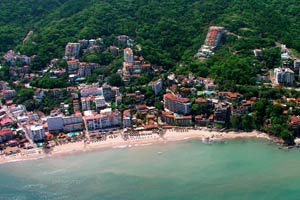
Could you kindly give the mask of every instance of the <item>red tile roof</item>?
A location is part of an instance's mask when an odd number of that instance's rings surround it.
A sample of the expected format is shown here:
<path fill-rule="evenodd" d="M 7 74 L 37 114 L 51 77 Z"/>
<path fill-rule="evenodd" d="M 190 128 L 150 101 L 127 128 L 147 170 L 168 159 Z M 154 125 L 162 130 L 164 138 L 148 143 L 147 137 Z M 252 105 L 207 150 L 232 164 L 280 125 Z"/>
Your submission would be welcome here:
<path fill-rule="evenodd" d="M 0 136 L 4 136 L 10 134 L 12 134 L 12 131 L 10 129 L 6 128 L 5 128 L 1 130 L 0 131 Z"/>
<path fill-rule="evenodd" d="M 219 92 L 219 94 L 224 95 L 230 98 L 238 98 L 236 97 L 241 96 L 241 94 L 236 92 Z"/>
<path fill-rule="evenodd" d="M 291 123 L 295 124 L 293 123 L 299 123 L 299 116 L 292 116 L 291 119 Z"/>
<path fill-rule="evenodd" d="M 195 119 L 198 120 L 202 120 L 204 117 L 204 115 L 202 114 L 200 115 L 195 116 Z"/>
<path fill-rule="evenodd" d="M 4 126 L 13 122 L 10 118 L 6 117 L 4 119 L 3 117 L 0 121 L 0 123 L 3 127 Z"/>
<path fill-rule="evenodd" d="M 206 99 L 202 98 L 197 98 L 195 101 L 195 103 L 206 103 Z"/>
<path fill-rule="evenodd" d="M 175 117 L 175 120 L 181 120 L 188 119 L 192 119 L 192 116 L 190 115 L 188 116 L 181 116 Z"/>
<path fill-rule="evenodd" d="M 143 127 L 146 129 L 153 129 L 158 128 L 158 125 L 156 124 L 152 125 L 147 125 Z"/>
<path fill-rule="evenodd" d="M 174 127 L 172 126 L 168 125 L 166 126 L 162 126 L 163 129 L 172 129 Z"/>
<path fill-rule="evenodd" d="M 144 104 L 140 105 L 136 105 L 136 109 L 138 110 L 142 110 L 147 109 L 147 106 Z"/>
<path fill-rule="evenodd" d="M 162 111 L 162 115 L 165 117 L 170 118 L 174 118 L 174 116 L 173 115 L 166 112 Z"/>
<path fill-rule="evenodd" d="M 243 102 L 243 106 L 250 106 L 254 104 L 254 102 L 250 100 L 247 100 L 244 104 Z"/>
<path fill-rule="evenodd" d="M 131 109 L 126 109 L 128 110 L 124 110 L 123 113 L 123 117 L 129 117 L 131 115 L 130 110 Z"/>
<path fill-rule="evenodd" d="M 168 93 L 164 95 L 164 99 L 169 99 L 167 100 L 175 101 L 181 103 L 188 103 L 189 101 L 189 99 L 187 98 L 182 98 L 178 96 L 176 96 L 170 93 Z"/>

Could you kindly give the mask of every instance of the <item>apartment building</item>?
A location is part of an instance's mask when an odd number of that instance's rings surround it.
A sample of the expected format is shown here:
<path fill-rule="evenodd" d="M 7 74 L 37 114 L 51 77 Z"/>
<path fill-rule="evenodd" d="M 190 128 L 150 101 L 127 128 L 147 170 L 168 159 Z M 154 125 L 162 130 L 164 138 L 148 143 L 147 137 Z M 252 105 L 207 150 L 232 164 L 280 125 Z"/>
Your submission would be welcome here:
<path fill-rule="evenodd" d="M 152 82 L 152 90 L 154 91 L 155 95 L 157 95 L 162 91 L 163 85 L 162 79 L 158 79 L 157 81 Z"/>
<path fill-rule="evenodd" d="M 87 131 L 92 131 L 104 129 L 109 128 L 120 127 L 122 123 L 120 111 L 116 110 L 112 111 L 112 109 L 107 109 L 103 110 L 100 110 L 102 111 L 98 114 L 92 111 L 85 111 L 84 114 L 85 115 L 83 118 L 85 126 Z"/>
<path fill-rule="evenodd" d="M 79 57 L 80 47 L 80 43 L 69 43 L 71 42 L 67 43 L 66 47 L 65 48 L 65 56 L 69 59 L 74 59 Z"/>
<path fill-rule="evenodd" d="M 27 125 L 26 128 L 28 136 L 35 142 L 38 141 L 44 140 L 45 136 L 45 130 L 43 124 L 36 124 L 32 125 Z"/>
<path fill-rule="evenodd" d="M 276 68 L 275 67 L 274 72 L 275 83 L 280 85 L 289 86 L 293 85 L 295 80 L 295 75 L 293 71 L 291 69 L 287 68 Z"/>
<path fill-rule="evenodd" d="M 185 126 L 189 126 L 193 124 L 192 119 L 192 115 L 186 116 L 179 115 L 174 113 L 175 114 L 172 114 L 162 111 L 162 120 L 169 125 Z"/>
<path fill-rule="evenodd" d="M 168 93 L 164 95 L 164 105 L 165 109 L 167 109 L 172 112 L 185 115 L 190 113 L 191 109 L 191 103 L 190 103 L 188 98 L 182 98 L 182 97 L 178 95 L 174 95 L 170 93 Z"/>

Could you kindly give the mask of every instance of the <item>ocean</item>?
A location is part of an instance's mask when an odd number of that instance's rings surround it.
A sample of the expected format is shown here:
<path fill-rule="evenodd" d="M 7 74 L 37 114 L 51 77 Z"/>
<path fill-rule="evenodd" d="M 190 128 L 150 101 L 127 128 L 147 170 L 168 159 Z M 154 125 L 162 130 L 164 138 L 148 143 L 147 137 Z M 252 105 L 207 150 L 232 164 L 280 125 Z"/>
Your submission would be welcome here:
<path fill-rule="evenodd" d="M 289 199 L 300 199 L 300 149 L 285 150 L 279 149 L 277 145 L 258 139 L 227 141 L 223 143 L 203 144 L 200 140 L 195 140 L 164 144 L 158 144 L 128 148 L 123 148 L 76 154 L 38 160 L 10 163 L 0 165 L 0 200 L 29 200 L 84 199 L 91 200 L 95 199 L 106 200 L 189 200 L 207 199 L 211 200 L 218 199 L 232 200 Z"/>

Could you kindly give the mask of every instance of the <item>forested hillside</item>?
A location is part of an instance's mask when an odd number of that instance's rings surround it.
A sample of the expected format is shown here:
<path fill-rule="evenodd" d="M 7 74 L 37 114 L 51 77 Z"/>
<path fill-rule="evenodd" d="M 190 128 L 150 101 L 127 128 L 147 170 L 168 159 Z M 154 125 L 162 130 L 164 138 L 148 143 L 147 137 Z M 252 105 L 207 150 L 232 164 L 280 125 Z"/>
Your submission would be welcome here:
<path fill-rule="evenodd" d="M 236 74 L 229 73 L 225 78 L 232 79 L 241 74 L 238 70 L 239 66 L 244 67 L 248 74 L 253 74 L 252 69 L 246 67 L 250 65 L 249 56 L 253 48 L 273 46 L 275 41 L 280 41 L 295 49 L 300 50 L 299 7 L 298 0 L 268 0 L 264 1 L 256 0 L 176 0 L 172 1 L 166 0 L 125 0 L 121 1 L 117 0 L 29 0 L 3 0 L 0 5 L 1 12 L 0 17 L 1 28 L 0 33 L 0 51 L 4 52 L 14 47 L 21 52 L 30 55 L 35 54 L 43 67 L 52 57 L 61 57 L 66 43 L 85 38 L 103 37 L 107 43 L 111 43 L 117 34 L 127 34 L 142 46 L 144 56 L 151 62 L 155 64 L 160 64 L 169 68 L 175 67 L 180 63 L 186 64 L 190 71 L 204 75 L 218 76 L 222 68 L 237 68 Z M 193 56 L 204 40 L 209 25 L 219 25 L 224 26 L 230 31 L 241 36 L 240 40 L 230 35 L 223 43 L 225 44 L 215 57 L 204 63 L 194 62 Z M 33 35 L 22 45 L 22 41 L 29 30 L 34 30 Z M 252 84 L 250 79 L 246 77 L 235 83 Z M 224 61 L 229 62 L 222 67 L 213 67 Z M 186 71 L 181 69 L 177 67 L 177 70 Z"/>
<path fill-rule="evenodd" d="M 17 44 L 23 39 L 29 29 L 35 30 L 34 37 L 26 45 L 19 48 L 26 53 L 35 53 L 47 57 L 60 55 L 61 48 L 67 41 L 100 36 L 108 37 L 117 34 L 127 34 L 133 37 L 144 46 L 144 50 L 151 60 L 165 64 L 172 64 L 186 54 L 192 54 L 191 50 L 196 50 L 203 39 L 209 24 L 223 25 L 228 29 L 236 33 L 253 37 L 280 40 L 295 48 L 300 49 L 300 31 L 297 27 L 299 23 L 299 3 L 295 0 L 269 0 L 265 1 L 253 0 L 209 0 L 204 1 L 188 0 L 163 1 L 126 0 L 122 1 L 114 0 L 99 1 L 93 0 L 22 0 L 3 0 L 0 5 L 1 42 L 0 40 L 1 51 L 5 51 Z M 34 40 L 36 46 L 31 45 Z M 47 51 L 51 55 L 44 55 Z"/>
<path fill-rule="evenodd" d="M 0 52 L 4 52 L 11 48 L 13 48 L 22 41 L 26 34 L 30 29 L 41 28 L 41 26 L 37 27 L 34 25 L 38 22 L 60 7 L 65 0 L 50 0 L 46 1 L 42 0 L 2 0 L 0 4 L 0 11 L 1 9 L 0 16 Z"/>

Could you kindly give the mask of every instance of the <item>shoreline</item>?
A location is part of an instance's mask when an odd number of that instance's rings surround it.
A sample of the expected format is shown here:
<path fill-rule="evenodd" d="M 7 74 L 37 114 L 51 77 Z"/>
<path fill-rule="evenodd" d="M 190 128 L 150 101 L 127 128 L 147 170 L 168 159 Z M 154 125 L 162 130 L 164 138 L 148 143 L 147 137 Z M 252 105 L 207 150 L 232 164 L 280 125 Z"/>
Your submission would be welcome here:
<path fill-rule="evenodd" d="M 70 155 L 72 154 L 81 153 L 104 150 L 107 149 L 123 148 L 143 146 L 157 144 L 189 140 L 196 139 L 200 139 L 208 142 L 238 139 L 256 138 L 261 139 L 265 139 L 269 141 L 279 141 L 279 140 L 259 131 L 245 132 L 238 132 L 232 131 L 228 132 L 224 132 L 208 130 L 198 130 L 190 129 L 181 128 L 177 129 L 167 129 L 162 137 L 156 134 L 149 134 L 149 131 L 141 132 L 142 133 L 146 133 L 145 135 L 137 136 L 132 136 L 129 140 L 124 140 L 120 134 L 119 134 L 112 138 L 108 137 L 105 141 L 93 142 L 87 144 L 83 142 L 68 143 L 62 145 L 56 146 L 52 149 L 50 153 L 45 153 L 40 149 L 36 149 L 36 153 L 29 155 L 23 155 L 19 154 L 11 156 L 0 156 L 0 164 L 15 162 L 34 160 L 53 157 Z"/>

